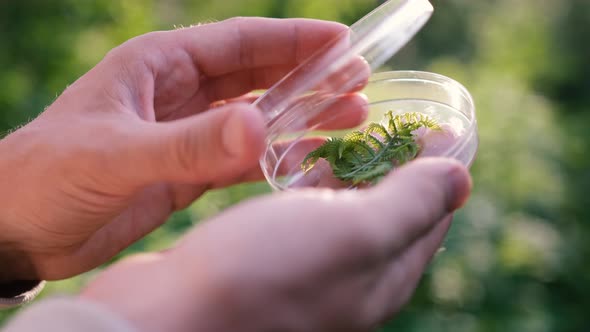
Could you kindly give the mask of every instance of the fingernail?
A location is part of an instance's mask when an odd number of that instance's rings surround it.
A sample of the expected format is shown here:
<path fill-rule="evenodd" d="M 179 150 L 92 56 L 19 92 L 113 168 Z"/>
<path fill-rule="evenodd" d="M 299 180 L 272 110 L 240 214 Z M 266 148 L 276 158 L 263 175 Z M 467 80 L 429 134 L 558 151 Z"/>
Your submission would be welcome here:
<path fill-rule="evenodd" d="M 447 196 L 448 200 L 447 205 L 450 211 L 453 211 L 463 206 L 468 198 L 471 188 L 471 179 L 465 171 L 464 168 L 459 165 L 453 165 L 447 173 Z"/>
<path fill-rule="evenodd" d="M 258 157 L 262 152 L 264 145 L 265 130 L 266 128 L 263 117 L 259 110 L 247 104 L 231 105 L 230 114 L 222 130 L 222 145 L 229 157 L 242 159 L 245 155 Z"/>
<path fill-rule="evenodd" d="M 222 145 L 229 157 L 236 158 L 240 157 L 243 153 L 244 149 L 245 131 L 245 110 L 241 109 L 237 109 L 233 110 L 230 110 L 230 114 L 223 127 L 222 132 Z"/>

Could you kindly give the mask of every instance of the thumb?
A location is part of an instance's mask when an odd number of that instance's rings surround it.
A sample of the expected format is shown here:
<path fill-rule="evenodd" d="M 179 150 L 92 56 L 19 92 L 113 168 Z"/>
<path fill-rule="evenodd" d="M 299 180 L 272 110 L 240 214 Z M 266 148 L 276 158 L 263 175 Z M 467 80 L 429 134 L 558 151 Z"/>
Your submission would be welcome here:
<path fill-rule="evenodd" d="M 138 186 L 158 182 L 175 182 L 197 184 L 204 184 L 220 180 L 239 176 L 256 165 L 264 147 L 265 127 L 263 118 L 258 110 L 247 104 L 236 103 L 217 108 L 186 118 L 170 122 L 158 123 L 146 123 L 135 139 L 134 150 L 135 167 L 128 176 L 135 181 Z"/>
<path fill-rule="evenodd" d="M 442 220 L 465 203 L 470 193 L 472 184 L 470 176 L 465 167 L 455 160 L 438 158 L 423 158 L 410 163 L 394 172 L 377 186 L 369 191 L 367 198 L 373 211 L 379 211 L 377 218 L 370 218 L 376 223 L 375 230 L 381 233 L 382 238 L 386 244 L 389 252 L 396 252 L 410 245 L 417 239 L 425 235 Z"/>

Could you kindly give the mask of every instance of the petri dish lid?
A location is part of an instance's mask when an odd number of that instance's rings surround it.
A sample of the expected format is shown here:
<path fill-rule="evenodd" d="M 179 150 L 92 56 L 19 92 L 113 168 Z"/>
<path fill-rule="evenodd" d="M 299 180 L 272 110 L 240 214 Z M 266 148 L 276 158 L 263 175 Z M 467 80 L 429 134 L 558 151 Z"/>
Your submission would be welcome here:
<path fill-rule="evenodd" d="M 368 80 L 373 70 L 381 66 L 410 41 L 415 34 L 420 30 L 432 15 L 433 8 L 428 0 L 391 0 L 387 1 L 340 34 L 269 89 L 253 103 L 265 114 L 270 135 L 287 127 L 291 131 L 298 126 L 293 122 L 301 122 L 300 130 L 304 130 L 304 124 L 308 119 L 316 116 L 329 106 L 335 99 L 334 97 L 361 89 Z"/>

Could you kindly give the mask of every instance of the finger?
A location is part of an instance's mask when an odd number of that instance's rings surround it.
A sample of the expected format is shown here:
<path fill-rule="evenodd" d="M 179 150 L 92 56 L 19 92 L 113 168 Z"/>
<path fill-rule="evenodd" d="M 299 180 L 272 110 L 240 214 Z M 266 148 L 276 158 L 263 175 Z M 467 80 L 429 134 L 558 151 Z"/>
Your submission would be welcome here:
<path fill-rule="evenodd" d="M 342 33 L 344 38 L 348 28 L 343 25 L 331 22 L 303 19 L 234 18 L 225 21 L 169 32 L 169 37 L 181 43 L 190 54 L 200 69 L 209 77 L 216 77 L 235 72 L 255 68 L 296 64 L 301 62 L 338 35 Z"/>
<path fill-rule="evenodd" d="M 196 184 L 212 183 L 240 175 L 256 164 L 263 150 L 265 130 L 262 117 L 256 109 L 246 104 L 231 104 L 181 120 L 161 123 L 143 123 L 131 139 L 131 151 L 122 159 L 121 166 L 125 167 L 126 177 L 137 185 L 143 185 L 161 181 Z"/>
<path fill-rule="evenodd" d="M 316 130 L 336 130 L 353 128 L 362 124 L 367 118 L 369 111 L 368 99 L 365 95 L 357 93 L 340 95 L 334 98 L 327 107 L 318 114 L 311 116 L 311 118 L 306 119 L 304 127 L 298 127 L 295 125 L 290 125 L 292 131 L 301 130 L 305 128 L 310 128 Z"/>
<path fill-rule="evenodd" d="M 365 96 L 358 94 L 349 94 L 341 97 L 323 112 L 299 126 L 292 124 L 292 131 L 307 129 L 320 130 L 334 130 L 345 129 L 359 126 L 366 118 L 368 114 L 368 104 Z M 300 139 L 277 142 L 264 153 L 268 153 L 263 158 L 270 160 L 268 173 L 277 176 L 302 173 L 302 162 L 309 153 L 324 143 L 327 137 L 316 136 Z M 292 183 L 292 187 L 310 187 L 343 188 L 348 187 L 345 183 L 333 177 L 328 169 L 317 166 L 307 174 L 301 176 Z M 261 168 L 257 165 L 237 178 L 227 180 L 212 185 L 216 188 L 223 187 L 237 183 L 262 180 L 264 176 Z M 257 97 L 248 95 L 234 100 L 249 101 Z M 228 105 L 224 102 L 218 105 Z"/>
<path fill-rule="evenodd" d="M 400 308 L 408 302 L 419 282 L 427 266 L 441 246 L 451 224 L 452 216 L 447 216 L 441 221 L 428 233 L 424 236 L 418 239 L 405 251 L 398 256 L 394 257 L 393 260 L 385 270 L 382 277 L 378 280 L 372 292 L 367 299 L 366 310 L 367 318 L 374 322 L 384 322 L 398 312 Z"/>
<path fill-rule="evenodd" d="M 203 85 L 201 92 L 207 100 L 213 102 L 237 97 L 255 90 L 265 89 L 269 88 L 285 76 L 294 68 L 294 64 L 288 64 L 286 65 L 281 65 L 249 69 L 230 73 L 221 76 L 208 79 Z M 200 95 L 196 98 L 202 98 Z"/>
<path fill-rule="evenodd" d="M 223 106 L 234 103 L 238 103 L 253 104 L 259 97 L 260 99 L 260 95 L 255 93 L 248 93 L 235 98 L 233 98 L 222 100 L 212 103 L 211 102 L 210 109 L 215 108 Z"/>
<path fill-rule="evenodd" d="M 314 129 L 340 129 L 351 128 L 360 125 L 366 118 L 369 112 L 369 102 L 366 96 L 361 93 L 345 93 L 328 96 L 315 94 L 298 98 L 293 101 L 289 107 L 290 111 L 295 108 L 305 108 L 306 112 L 301 112 L 301 116 L 297 119 L 297 122 L 289 122 L 287 130 L 294 131 L 314 127 Z M 233 97 L 226 99 L 211 102 L 212 99 L 207 98 L 202 94 L 198 94 L 194 97 L 183 107 L 162 120 L 172 120 L 186 117 L 204 110 L 202 105 L 207 105 L 210 107 L 216 107 L 228 104 L 234 102 L 240 102 L 253 103 L 260 98 L 250 93 L 251 89 L 244 89 L 238 93 L 247 93 Z M 277 120 L 273 114 L 263 111 L 269 123 Z M 228 81 L 227 85 L 229 86 L 238 82 Z M 231 95 L 238 94 L 235 90 Z M 314 111 L 319 113 L 314 115 Z"/>
<path fill-rule="evenodd" d="M 471 180 L 467 170 L 461 164 L 456 161 L 448 159 L 425 158 L 414 161 L 394 172 L 376 187 L 368 191 L 364 196 L 367 205 L 371 211 L 379 211 L 368 215 L 366 222 L 375 237 L 375 242 L 385 256 L 402 252 L 418 238 L 422 237 L 438 224 L 441 219 L 461 206 L 468 198 L 471 188 Z"/>
<path fill-rule="evenodd" d="M 428 233 L 447 214 L 464 200 L 469 188 L 469 176 L 459 164 L 446 160 L 430 160 L 416 163 L 399 171 L 387 180 L 384 186 L 364 191 L 333 191 L 321 190 L 299 191 L 250 201 L 227 211 L 221 215 L 205 229 L 220 236 L 218 241 L 224 241 L 236 251 L 253 250 L 258 254 L 269 255 L 267 263 L 287 257 L 297 257 L 296 250 L 301 250 L 301 243 L 305 243 L 308 272 L 313 273 L 320 271 L 327 273 L 368 273 L 367 270 L 387 264 L 392 258 L 410 247 L 416 239 Z M 185 253 L 195 250 L 203 240 L 202 230 L 196 230 L 186 237 L 180 245 Z M 278 238 L 283 240 L 276 250 L 261 250 L 258 240 L 270 231 Z M 432 207 L 424 205 L 430 212 L 417 211 L 410 201 L 404 201 L 404 195 L 428 202 Z M 241 229 L 245 232 L 228 232 L 229 229 Z M 415 180 L 408 183 L 406 177 Z M 267 243 L 272 248 L 272 241 Z"/>
<path fill-rule="evenodd" d="M 273 149 L 279 153 L 288 149 L 290 149 L 290 146 L 294 146 L 293 154 L 302 159 L 305 155 L 322 144 L 325 140 L 325 138 L 319 137 L 312 137 L 297 141 L 288 141 L 275 144 Z M 234 177 L 222 179 L 211 184 L 210 188 L 213 189 L 222 188 L 236 184 L 264 180 L 265 178 L 264 174 L 258 162 L 256 164 L 246 170 L 241 174 Z M 283 176 L 289 173 L 289 171 L 294 171 L 288 165 L 292 167 L 301 167 L 301 164 L 297 165 L 293 163 L 283 163 L 274 175 L 279 176 Z M 273 170 L 269 169 L 269 173 L 273 173 Z M 204 192 L 201 190 L 197 192 Z"/>
<path fill-rule="evenodd" d="M 348 28 L 338 23 L 314 20 L 295 19 L 236 18 L 220 22 L 171 31 L 150 33 L 133 39 L 119 47 L 108 55 L 102 68 L 109 68 L 108 64 L 117 64 L 108 72 L 124 81 L 125 85 L 133 87 L 140 85 L 148 90 L 132 97 L 143 107 L 149 107 L 153 104 L 158 120 L 171 120 L 179 118 L 178 112 L 186 116 L 203 110 L 205 106 L 217 100 L 210 98 L 200 89 L 207 81 L 233 73 L 246 71 L 257 72 L 263 70 L 265 74 L 255 74 L 255 76 L 272 75 L 272 79 L 253 80 L 255 82 L 264 81 L 268 82 L 277 81 L 277 70 L 263 69 L 269 67 L 279 68 L 278 73 L 286 73 L 287 68 L 293 68 L 336 37 L 340 35 L 339 39 L 348 40 Z M 231 79 L 241 78 L 251 82 L 249 74 L 235 74 L 240 77 L 227 77 L 219 81 L 226 82 Z M 94 70 L 93 74 L 101 76 L 102 70 Z M 227 98 L 233 97 L 230 93 L 220 92 Z M 152 104 L 151 89 L 156 93 Z M 234 85 L 228 92 L 239 88 Z M 242 80 L 237 80 L 244 85 L 248 85 Z M 150 78 L 157 81 L 150 83 Z"/>
<path fill-rule="evenodd" d="M 334 97 L 332 102 L 321 113 L 308 117 L 302 116 L 299 122 L 297 120 L 290 122 L 288 128 L 284 129 L 285 133 L 301 131 L 306 129 L 315 130 L 336 130 L 353 128 L 362 124 L 367 118 L 369 111 L 369 106 L 367 97 L 363 94 L 357 93 L 352 93 Z M 223 106 L 233 103 L 252 103 L 260 97 L 253 94 L 247 94 L 240 97 L 221 101 L 211 104 L 212 108 Z M 308 103 L 305 97 L 301 97 L 301 103 Z"/>
<path fill-rule="evenodd" d="M 323 80 L 313 89 L 325 92 L 334 92 L 343 91 L 343 87 L 348 92 L 353 92 L 362 90 L 368 83 L 371 73 L 371 68 L 368 62 L 362 56 L 357 56 L 349 60 L 347 64 L 342 66 L 336 71 Z"/>
<path fill-rule="evenodd" d="M 290 140 L 276 143 L 266 151 L 267 155 L 262 158 L 274 158 L 276 164 L 269 164 L 268 173 L 277 176 L 281 176 L 297 174 L 301 175 L 292 183 L 292 187 L 311 187 L 344 188 L 348 187 L 345 183 L 333 177 L 329 168 L 316 167 L 306 174 L 302 173 L 302 162 L 309 153 L 325 142 L 326 137 L 307 137 L 300 140 Z M 308 129 L 321 130 L 333 130 L 344 129 L 358 126 L 366 119 L 368 112 L 366 97 L 357 93 L 343 96 L 320 115 L 308 120 L 303 126 Z M 256 164 L 241 175 L 231 178 L 226 178 L 211 185 L 215 188 L 220 188 L 239 183 L 262 180 L 264 176 L 260 167 Z M 257 97 L 247 95 L 242 98 L 234 99 L 229 101 L 247 102 Z M 219 107 L 229 105 L 225 102 L 219 103 L 214 107 Z M 292 128 L 293 132 L 297 128 Z M 301 130 L 306 128 L 299 128 Z"/>
<path fill-rule="evenodd" d="M 289 151 L 287 159 L 277 165 L 277 163 L 269 164 L 267 170 L 270 175 L 279 176 L 283 176 L 287 174 L 301 170 L 301 162 L 308 153 L 321 145 L 326 139 L 322 137 L 311 137 L 300 140 L 292 141 L 286 141 L 274 144 L 272 149 L 268 149 L 265 153 L 276 155 L 282 155 Z M 258 163 L 240 176 L 229 182 L 217 182 L 213 184 L 213 188 L 218 188 L 239 183 L 263 180 L 265 177 Z M 263 158 L 274 158 L 267 156 L 263 156 Z M 274 170 L 275 166 L 279 169 Z"/>
<path fill-rule="evenodd" d="M 288 182 L 288 188 L 309 188 L 311 187 L 316 188 L 343 189 L 351 188 L 351 184 L 340 180 L 333 175 L 333 171 L 329 163 L 323 159 L 319 159 L 312 169 L 305 173 L 299 170 L 298 176 L 293 176 L 293 179 Z M 301 168 L 301 162 L 298 167 Z"/>
<path fill-rule="evenodd" d="M 361 125 L 368 115 L 369 111 L 369 104 L 366 96 L 358 93 L 339 95 L 328 98 L 319 97 L 315 95 L 302 97 L 295 101 L 290 106 L 288 111 L 277 115 L 265 114 L 268 120 L 268 126 L 280 134 L 299 132 L 309 129 L 314 130 L 332 130 L 352 128 Z"/>
<path fill-rule="evenodd" d="M 181 119 L 200 113 L 203 111 L 221 107 L 233 103 L 252 104 L 261 96 L 254 93 L 248 93 L 243 95 L 233 98 L 211 102 L 203 94 L 199 94 L 194 97 L 185 105 L 181 108 L 169 114 L 165 117 L 158 119 L 161 121 L 169 121 Z"/>
<path fill-rule="evenodd" d="M 303 161 L 310 152 L 316 149 L 326 141 L 327 137 L 316 136 L 307 138 L 300 140 L 287 141 L 274 144 L 272 148 L 268 150 L 264 156 L 266 171 L 275 181 L 280 182 L 286 188 L 310 188 L 308 187 L 337 189 L 348 188 L 347 184 L 335 178 L 332 174 L 332 170 L 328 163 L 322 159 L 318 160 L 315 166 L 309 172 L 304 172 L 303 167 Z M 287 177 L 279 180 L 280 177 Z"/>
<path fill-rule="evenodd" d="M 299 116 L 301 122 L 306 121 L 310 118 L 323 114 L 325 109 L 330 107 L 335 101 L 343 95 L 353 95 L 364 88 L 368 81 L 371 71 L 370 66 L 362 57 L 355 57 L 345 64 L 338 64 L 336 68 L 332 63 L 334 59 L 328 55 L 323 55 L 319 57 L 315 57 L 297 70 L 291 73 L 259 100 L 256 104 L 265 114 L 270 123 L 284 122 L 286 116 L 289 122 L 295 113 Z M 325 68 L 332 66 L 328 76 L 316 78 L 317 73 L 325 72 Z M 365 98 L 364 105 L 369 104 Z"/>
<path fill-rule="evenodd" d="M 236 97 L 254 90 L 270 88 L 276 83 L 288 75 L 294 68 L 294 64 L 287 64 L 256 68 L 252 68 L 240 71 L 229 73 L 221 76 L 208 79 L 204 84 L 201 92 L 207 100 L 213 102 L 225 99 Z M 337 71 L 321 81 L 314 87 L 312 87 L 312 91 L 319 91 L 326 95 L 340 94 L 361 91 L 366 85 L 371 73 L 369 64 L 361 57 L 354 57 L 348 64 L 343 66 Z M 197 96 L 197 99 L 203 99 L 203 96 Z"/>
<path fill-rule="evenodd" d="M 307 173 L 303 175 L 302 162 L 306 155 L 324 143 L 326 139 L 325 137 L 310 137 L 302 140 L 294 141 L 287 141 L 275 144 L 273 147 L 274 153 L 285 156 L 280 163 L 269 165 L 267 170 L 270 176 L 276 177 L 280 177 L 288 175 L 299 174 L 288 186 L 290 188 L 306 188 L 310 187 L 339 189 L 348 188 L 349 184 L 341 181 L 331 175 L 332 171 L 329 165 L 323 163 L 323 160 L 319 160 L 315 167 Z M 264 180 L 265 176 L 259 164 L 256 164 L 239 176 L 222 180 L 222 181 L 213 183 L 210 188 L 222 188 L 236 184 Z"/>

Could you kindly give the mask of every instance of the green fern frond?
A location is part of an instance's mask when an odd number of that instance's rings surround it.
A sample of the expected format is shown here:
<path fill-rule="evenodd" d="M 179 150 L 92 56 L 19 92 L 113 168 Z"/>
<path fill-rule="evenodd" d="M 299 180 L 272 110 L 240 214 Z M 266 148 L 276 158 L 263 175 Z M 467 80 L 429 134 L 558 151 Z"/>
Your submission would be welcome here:
<path fill-rule="evenodd" d="M 422 127 L 435 130 L 440 130 L 440 126 L 431 118 L 424 114 L 420 113 L 412 112 L 394 116 L 392 111 L 386 112 L 386 116 L 388 119 L 388 130 L 394 132 L 407 133 L 418 129 Z"/>
<path fill-rule="evenodd" d="M 302 167 L 305 172 L 309 171 L 317 162 L 320 158 L 328 160 L 330 162 L 339 159 L 340 155 L 339 151 L 341 147 L 345 146 L 343 139 L 339 138 L 328 138 L 322 145 L 310 153 L 305 158 L 302 163 Z"/>
<path fill-rule="evenodd" d="M 413 159 L 418 155 L 420 148 L 414 138 L 413 132 L 422 127 L 434 130 L 440 130 L 440 126 L 431 118 L 421 113 L 407 113 L 394 116 L 392 111 L 385 113 L 385 119 L 380 123 L 372 122 L 362 131 L 354 131 L 341 138 L 328 138 L 326 142 L 306 156 L 302 163 L 303 172 L 307 172 L 313 168 L 319 159 L 324 159 L 329 163 L 336 178 L 357 185 L 363 183 L 376 183 L 395 167 L 403 164 Z"/>
<path fill-rule="evenodd" d="M 375 150 L 378 151 L 384 148 L 385 146 L 383 142 L 379 139 L 376 137 L 372 135 L 365 135 L 364 139 L 369 146 Z"/>
<path fill-rule="evenodd" d="M 365 136 L 364 132 L 360 131 L 354 131 L 344 136 L 344 140 L 350 142 L 356 141 L 359 142 L 364 140 L 364 136 Z"/>
<path fill-rule="evenodd" d="M 375 134 L 377 135 L 385 141 L 391 140 L 393 138 L 392 137 L 388 131 L 382 124 L 376 123 L 370 123 L 367 127 L 365 131 L 365 138 L 370 135 L 374 135 Z"/>

